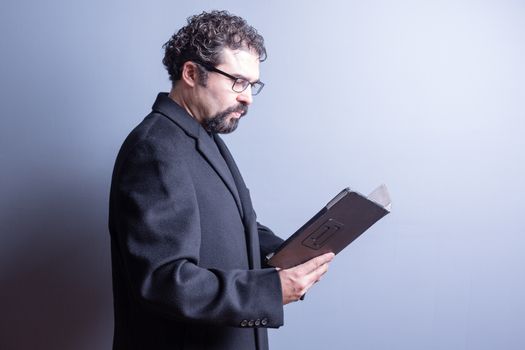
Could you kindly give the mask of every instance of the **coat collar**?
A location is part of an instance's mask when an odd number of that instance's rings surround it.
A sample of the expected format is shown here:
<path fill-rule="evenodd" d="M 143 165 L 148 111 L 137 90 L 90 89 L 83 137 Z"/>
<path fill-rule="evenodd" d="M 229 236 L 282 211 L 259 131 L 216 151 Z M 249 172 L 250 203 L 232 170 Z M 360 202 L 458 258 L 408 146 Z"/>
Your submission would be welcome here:
<path fill-rule="evenodd" d="M 244 216 L 244 212 L 238 188 L 232 175 L 233 171 L 230 162 L 221 156 L 222 148 L 219 152 L 218 144 L 216 147 L 213 137 L 207 133 L 197 120 L 194 119 L 188 112 L 169 97 L 167 93 L 159 93 L 155 102 L 153 105 L 152 110 L 165 116 L 182 128 L 187 135 L 197 140 L 197 147 L 199 151 L 221 178 L 233 196 L 242 218 Z M 222 142 L 221 146 L 225 146 Z"/>
<path fill-rule="evenodd" d="M 167 117 L 182 128 L 188 135 L 198 140 L 201 130 L 205 133 L 205 130 L 201 126 L 185 109 L 180 106 L 168 96 L 168 93 L 159 93 L 152 107 L 152 111 L 160 113 Z"/>

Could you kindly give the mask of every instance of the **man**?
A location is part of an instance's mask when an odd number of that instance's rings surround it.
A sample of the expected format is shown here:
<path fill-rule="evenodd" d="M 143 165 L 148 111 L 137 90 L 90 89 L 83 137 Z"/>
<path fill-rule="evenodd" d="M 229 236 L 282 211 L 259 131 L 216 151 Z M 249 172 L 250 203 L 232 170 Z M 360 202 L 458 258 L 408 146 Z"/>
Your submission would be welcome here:
<path fill-rule="evenodd" d="M 114 349 L 268 349 L 266 329 L 283 325 L 283 305 L 299 299 L 326 271 L 334 254 L 326 254 L 294 268 L 283 270 L 266 267 L 262 258 L 278 248 L 282 241 L 267 228 L 257 223 L 248 190 L 230 153 L 218 134 L 233 132 L 264 84 L 259 79 L 259 64 L 266 56 L 263 38 L 241 18 L 225 12 L 214 11 L 190 17 L 187 24 L 165 44 L 164 62 L 173 83 L 169 94 L 159 94 L 151 112 L 131 133 L 123 144 L 116 161 L 111 188 L 109 225 L 111 236 L 115 317 Z"/>

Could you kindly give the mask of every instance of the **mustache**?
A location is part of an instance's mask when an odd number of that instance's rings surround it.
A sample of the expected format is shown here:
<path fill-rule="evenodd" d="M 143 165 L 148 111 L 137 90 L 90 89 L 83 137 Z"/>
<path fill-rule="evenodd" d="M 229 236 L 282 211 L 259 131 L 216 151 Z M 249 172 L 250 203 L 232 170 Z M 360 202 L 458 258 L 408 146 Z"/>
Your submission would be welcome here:
<path fill-rule="evenodd" d="M 243 116 L 246 115 L 248 111 L 248 106 L 240 103 L 240 104 L 228 108 L 223 112 L 225 116 L 231 113 L 240 113 L 242 117 Z"/>

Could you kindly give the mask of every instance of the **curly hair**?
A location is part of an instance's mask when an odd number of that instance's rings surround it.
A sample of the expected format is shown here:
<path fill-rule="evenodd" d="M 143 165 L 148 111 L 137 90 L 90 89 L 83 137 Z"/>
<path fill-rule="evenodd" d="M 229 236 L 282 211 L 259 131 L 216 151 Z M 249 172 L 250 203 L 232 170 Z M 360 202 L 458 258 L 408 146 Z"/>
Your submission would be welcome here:
<path fill-rule="evenodd" d="M 266 51 L 263 37 L 242 18 L 231 14 L 226 11 L 211 11 L 192 16 L 187 19 L 187 25 L 183 27 L 164 44 L 165 55 L 162 61 L 168 72 L 173 84 L 181 78 L 182 67 L 185 62 L 193 60 L 213 66 L 220 64 L 221 53 L 224 48 L 229 48 L 233 50 L 244 48 L 255 51 L 259 56 L 261 62 L 266 59 Z M 199 74 L 206 80 L 206 71 L 199 66 Z"/>

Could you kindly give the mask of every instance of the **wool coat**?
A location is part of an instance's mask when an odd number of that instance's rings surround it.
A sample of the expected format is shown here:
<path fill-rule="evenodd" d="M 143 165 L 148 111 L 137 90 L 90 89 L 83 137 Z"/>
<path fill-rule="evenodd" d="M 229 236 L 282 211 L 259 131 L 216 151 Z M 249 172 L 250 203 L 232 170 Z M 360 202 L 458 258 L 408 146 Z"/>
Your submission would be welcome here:
<path fill-rule="evenodd" d="M 111 239 L 115 324 L 113 349 L 229 349 L 234 350 L 254 349 L 263 350 L 268 348 L 266 327 L 277 328 L 283 324 L 283 310 L 280 280 L 276 269 L 265 266 L 261 258 L 278 248 L 282 241 L 267 228 L 257 222 L 248 190 L 229 150 L 218 135 L 206 132 L 202 126 L 166 94 L 161 92 L 153 106 L 152 111 L 129 135 L 120 149 L 113 172 L 110 197 L 109 227 Z"/>

